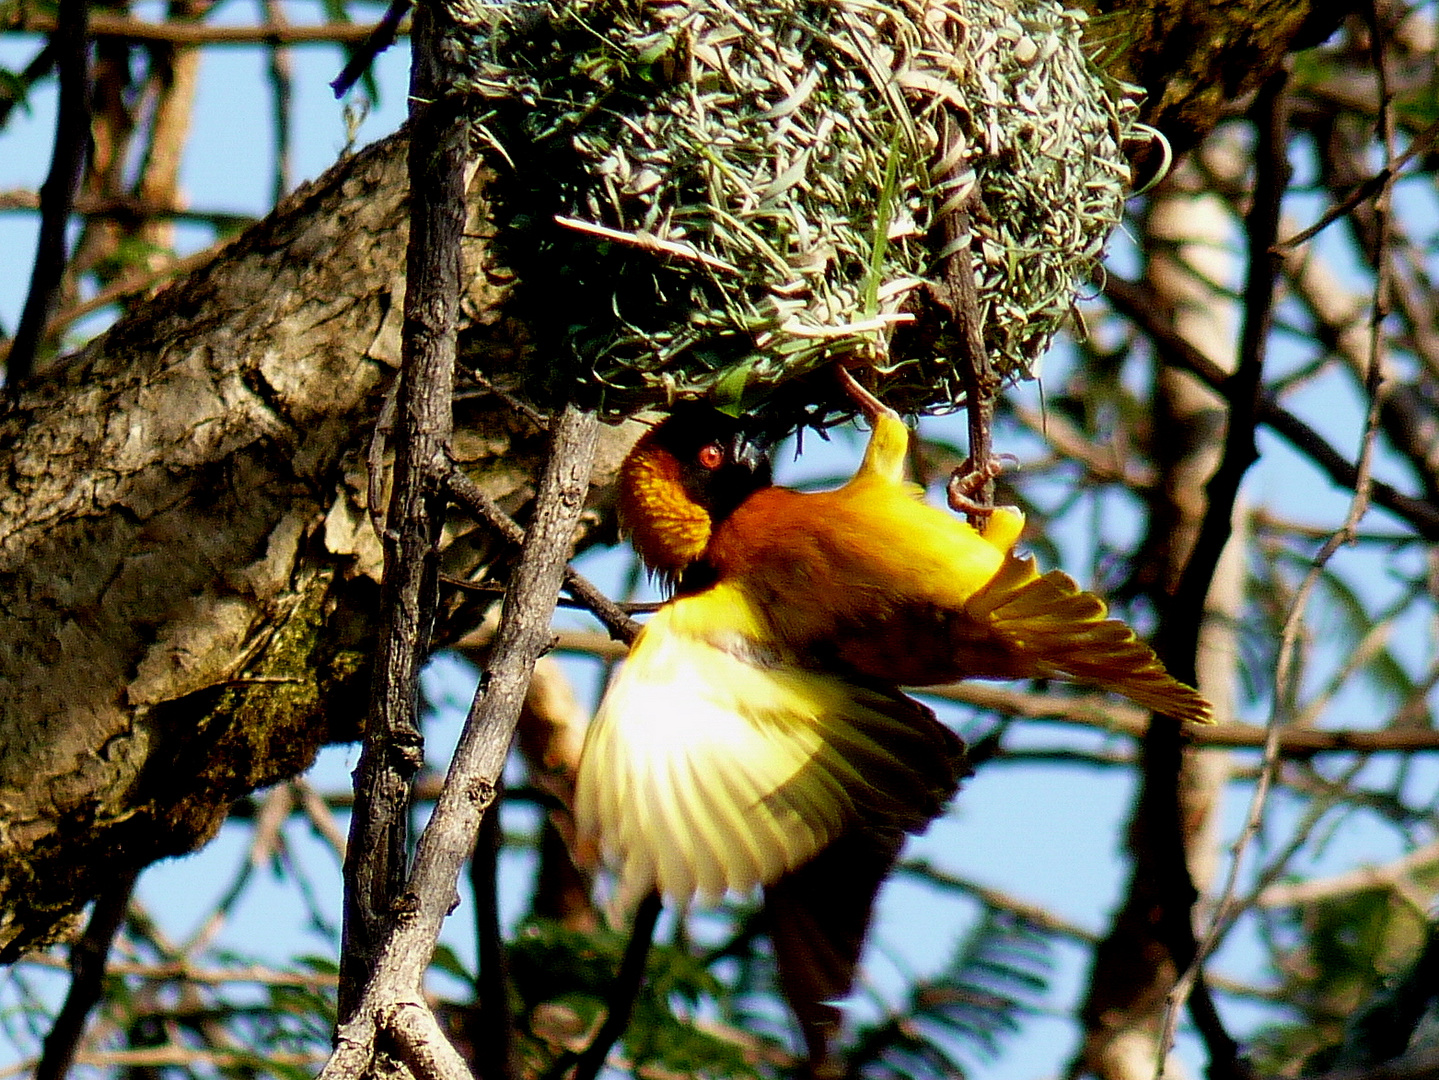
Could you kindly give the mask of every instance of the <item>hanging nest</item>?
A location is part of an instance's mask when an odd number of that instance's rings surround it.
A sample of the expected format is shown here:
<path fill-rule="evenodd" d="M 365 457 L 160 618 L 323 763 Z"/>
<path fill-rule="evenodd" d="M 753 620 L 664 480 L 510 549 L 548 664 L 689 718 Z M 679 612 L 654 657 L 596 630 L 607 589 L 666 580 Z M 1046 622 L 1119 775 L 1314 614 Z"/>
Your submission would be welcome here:
<path fill-rule="evenodd" d="M 459 45 L 471 74 L 460 90 L 481 99 L 478 126 L 483 142 L 506 161 L 497 201 L 504 257 L 519 274 L 523 299 L 553 376 L 591 386 L 605 412 L 617 415 L 700 395 L 748 408 L 784 382 L 838 357 L 861 357 L 885 375 L 884 396 L 909 411 L 946 411 L 963 399 L 952 329 L 936 316 L 929 284 L 940 276 L 939 206 L 977 185 L 972 248 L 984 340 L 997 375 L 1027 378 L 1091 278 L 1121 214 L 1130 174 L 1122 148 L 1136 125 L 1134 96 L 1092 66 L 1080 44 L 1084 16 L 1047 0 L 689 0 L 679 3 L 632 0 L 512 1 L 477 9 L 475 34 Z"/>

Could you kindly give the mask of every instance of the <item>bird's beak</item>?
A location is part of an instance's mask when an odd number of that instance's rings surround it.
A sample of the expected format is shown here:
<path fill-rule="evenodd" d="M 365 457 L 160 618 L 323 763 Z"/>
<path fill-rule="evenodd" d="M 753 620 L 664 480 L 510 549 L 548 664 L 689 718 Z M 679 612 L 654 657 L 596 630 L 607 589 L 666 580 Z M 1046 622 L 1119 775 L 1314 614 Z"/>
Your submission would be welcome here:
<path fill-rule="evenodd" d="M 736 434 L 731 449 L 732 459 L 736 464 L 750 472 L 761 486 L 771 483 L 772 465 L 769 453 L 771 440 L 742 431 Z"/>

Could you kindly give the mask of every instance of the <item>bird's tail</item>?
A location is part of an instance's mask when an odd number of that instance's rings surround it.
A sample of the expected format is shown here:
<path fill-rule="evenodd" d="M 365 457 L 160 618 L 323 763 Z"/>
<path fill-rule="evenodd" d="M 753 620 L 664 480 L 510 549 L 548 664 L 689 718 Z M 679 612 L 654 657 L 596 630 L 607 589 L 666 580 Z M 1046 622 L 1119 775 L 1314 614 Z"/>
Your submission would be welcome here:
<path fill-rule="evenodd" d="M 1141 705 L 1177 719 L 1204 723 L 1212 721 L 1212 707 L 1198 692 L 1170 676 L 1155 653 L 1124 622 L 1109 618 L 1104 600 L 1083 590 L 1062 570 L 1039 575 L 1032 557 L 1009 556 L 995 577 L 967 603 L 968 614 L 987 623 L 1019 662 L 1016 674 L 1031 677 L 1063 677 L 1120 693 Z"/>

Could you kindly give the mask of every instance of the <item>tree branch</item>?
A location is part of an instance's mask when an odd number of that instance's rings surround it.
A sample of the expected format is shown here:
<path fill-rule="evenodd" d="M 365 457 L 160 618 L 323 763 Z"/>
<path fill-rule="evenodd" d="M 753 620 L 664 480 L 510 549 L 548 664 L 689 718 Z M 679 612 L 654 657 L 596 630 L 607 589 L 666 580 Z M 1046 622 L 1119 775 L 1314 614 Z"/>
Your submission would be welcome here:
<path fill-rule="evenodd" d="M 410 780 L 423 763 L 423 740 L 418 726 L 419 676 L 428 654 L 438 595 L 438 559 L 446 506 L 442 485 L 453 421 L 452 400 L 468 156 L 466 128 L 455 104 L 439 91 L 450 83 L 440 60 L 445 29 L 436 5 L 418 12 L 411 92 L 413 129 L 408 162 L 412 196 L 393 488 L 383 541 L 385 567 L 381 589 L 381 632 L 364 746 L 357 770 L 356 801 L 348 847 L 339 1013 L 342 1021 L 351 1016 L 366 984 L 405 879 Z"/>
<path fill-rule="evenodd" d="M 126 871 L 97 899 L 84 935 L 71 947 L 70 964 L 72 980 L 64 1003 L 45 1038 L 43 1055 L 34 1070 L 34 1080 L 64 1080 L 73 1064 L 91 1011 L 102 996 L 107 960 L 114 939 L 123 922 L 139 871 Z"/>
<path fill-rule="evenodd" d="M 67 262 L 66 231 L 90 147 L 89 5 L 83 0 L 60 0 L 58 19 L 52 30 L 60 85 L 53 156 L 49 173 L 40 190 L 41 222 L 29 292 L 6 362 L 6 389 L 12 401 L 33 370 L 57 298 Z"/>
<path fill-rule="evenodd" d="M 378 27 L 334 22 L 322 25 L 281 25 L 225 26 L 194 22 L 149 22 L 123 16 L 96 14 L 89 19 L 89 35 L 93 38 L 110 38 L 139 43 L 198 46 L 219 45 L 314 45 L 347 44 L 362 45 Z M 18 9 L 19 14 L 0 29 L 20 33 L 54 33 L 62 21 L 21 4 Z"/>
<path fill-rule="evenodd" d="M 502 933 L 498 886 L 498 865 L 503 836 L 500 819 L 500 798 L 497 792 L 496 800 L 482 820 L 478 842 L 469 863 L 469 876 L 475 908 L 478 966 L 475 995 L 479 1013 L 471 1024 L 474 1069 L 481 1080 L 509 1080 L 512 1039 L 512 1027 L 509 1006 L 509 975 Z"/>
<path fill-rule="evenodd" d="M 57 50 L 53 37 L 34 55 L 22 71 L 14 74 L 15 84 L 5 90 L 0 98 L 0 131 L 5 128 L 10 114 L 14 107 L 24 100 L 31 87 L 47 75 L 54 68 Z"/>
<path fill-rule="evenodd" d="M 993 457 L 991 438 L 994 412 L 994 396 L 998 384 L 984 342 L 973 264 L 971 210 L 977 203 L 977 181 L 967 159 L 966 148 L 951 117 L 945 111 L 941 128 L 943 141 L 933 168 L 935 185 L 946 197 L 934 214 L 943 240 L 938 256 L 942 284 L 931 291 L 959 331 L 960 354 L 957 360 L 966 395 L 969 458 L 961 470 L 956 470 L 946 487 L 949 503 L 956 511 L 966 512 L 972 525 L 978 526 L 993 504 L 994 484 L 990 467 Z"/>
<path fill-rule="evenodd" d="M 595 1080 L 607 1060 L 609 1052 L 628 1027 L 636 1000 L 641 988 L 655 928 L 662 906 L 660 893 L 652 891 L 640 903 L 635 915 L 632 931 L 615 981 L 608 998 L 608 1013 L 603 1024 L 590 1044 L 578 1058 L 571 1080 Z"/>
<path fill-rule="evenodd" d="M 595 448 L 597 424 L 594 414 L 569 406 L 562 411 L 552 427 L 550 455 L 539 483 L 534 516 L 507 594 L 489 667 L 478 689 L 438 801 L 417 849 L 415 868 L 393 914 L 369 984 L 350 1020 L 338 1032 L 336 1050 L 320 1076 L 325 1080 L 358 1077 L 372 1058 L 382 1009 L 417 994 L 443 920 L 451 907 L 459 874 L 474 848 L 481 819 L 493 798 L 535 661 L 549 646 L 551 615 L 584 501 Z"/>
<path fill-rule="evenodd" d="M 1207 507 L 1196 543 L 1160 627 L 1157 650 L 1176 679 L 1193 684 L 1205 600 L 1229 536 L 1241 480 L 1258 456 L 1255 438 L 1280 260 L 1275 250 L 1284 194 L 1291 170 L 1287 158 L 1287 71 L 1281 70 L 1265 83 L 1254 106 L 1256 166 L 1252 207 L 1246 219 L 1249 265 L 1244 292 L 1244 319 L 1236 371 L 1226 382 L 1229 411 L 1222 460 L 1206 487 Z M 1160 1070 L 1172 1044 L 1178 1009 L 1187 989 L 1190 1014 L 1207 1047 L 1211 1080 L 1250 1075 L 1239 1056 L 1239 1046 L 1223 1026 L 1198 964 L 1203 960 L 1193 924 L 1193 905 L 1197 897 L 1186 855 L 1187 844 L 1178 788 L 1184 758 L 1179 724 L 1159 722 L 1152 725 L 1143 749 L 1145 811 L 1151 822 L 1154 849 L 1163 892 L 1160 933 L 1179 972 L 1186 974 L 1172 992 L 1161 1039 Z"/>
<path fill-rule="evenodd" d="M 1208 386 L 1228 398 L 1231 391 L 1230 376 L 1165 322 L 1143 287 L 1111 275 L 1104 293 L 1117 310 L 1141 329 L 1163 352 L 1165 360 L 1196 375 Z M 1359 480 L 1356 465 L 1332 447 L 1311 427 L 1283 408 L 1272 394 L 1261 389 L 1256 407 L 1256 418 L 1311 460 L 1339 486 L 1353 490 Z M 1439 541 L 1439 508 L 1429 502 L 1403 494 L 1389 484 L 1374 479 L 1371 484 L 1373 501 L 1408 522 L 1426 540 Z"/>
<path fill-rule="evenodd" d="M 330 84 L 336 98 L 342 98 L 364 75 L 370 68 L 377 56 L 391 46 L 400 34 L 400 24 L 412 5 L 412 0 L 392 0 L 380 22 L 374 25 L 364 39 L 353 52 L 341 72 Z"/>
<path fill-rule="evenodd" d="M 455 464 L 451 463 L 446 475 L 446 483 L 452 496 L 479 520 L 488 524 L 515 546 L 523 545 L 525 533 L 488 495 Z M 565 588 L 607 627 L 613 640 L 628 643 L 634 641 L 642 625 L 632 619 L 597 587 L 572 567 L 566 566 L 564 578 Z"/>

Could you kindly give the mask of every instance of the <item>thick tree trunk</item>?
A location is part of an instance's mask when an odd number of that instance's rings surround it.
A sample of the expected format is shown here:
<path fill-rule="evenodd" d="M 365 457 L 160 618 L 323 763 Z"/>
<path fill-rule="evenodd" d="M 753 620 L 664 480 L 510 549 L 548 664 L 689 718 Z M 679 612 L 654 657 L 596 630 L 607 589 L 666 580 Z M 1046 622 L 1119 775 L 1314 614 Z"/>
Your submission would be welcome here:
<path fill-rule="evenodd" d="M 347 159 L 234 242 L 213 263 L 167 289 L 78 354 L 42 374 L 0 425 L 0 571 L 7 623 L 0 639 L 0 958 L 10 959 L 61 934 L 103 881 L 201 843 L 219 827 L 231 799 L 304 769 L 325 740 L 356 737 L 366 706 L 380 550 L 368 518 L 365 456 L 398 354 L 406 236 L 404 140 L 400 135 Z M 513 511 L 527 503 L 544 437 L 495 396 L 480 394 L 459 407 L 456 449 L 489 494 Z M 490 263 L 482 176 L 474 183 L 467 255 L 464 337 L 483 356 L 524 362 L 521 329 L 503 315 L 506 275 Z M 444 572 L 464 574 L 489 559 L 489 534 L 478 531 L 450 546 Z M 600 480 L 611 471 L 629 435 L 607 428 Z"/>

